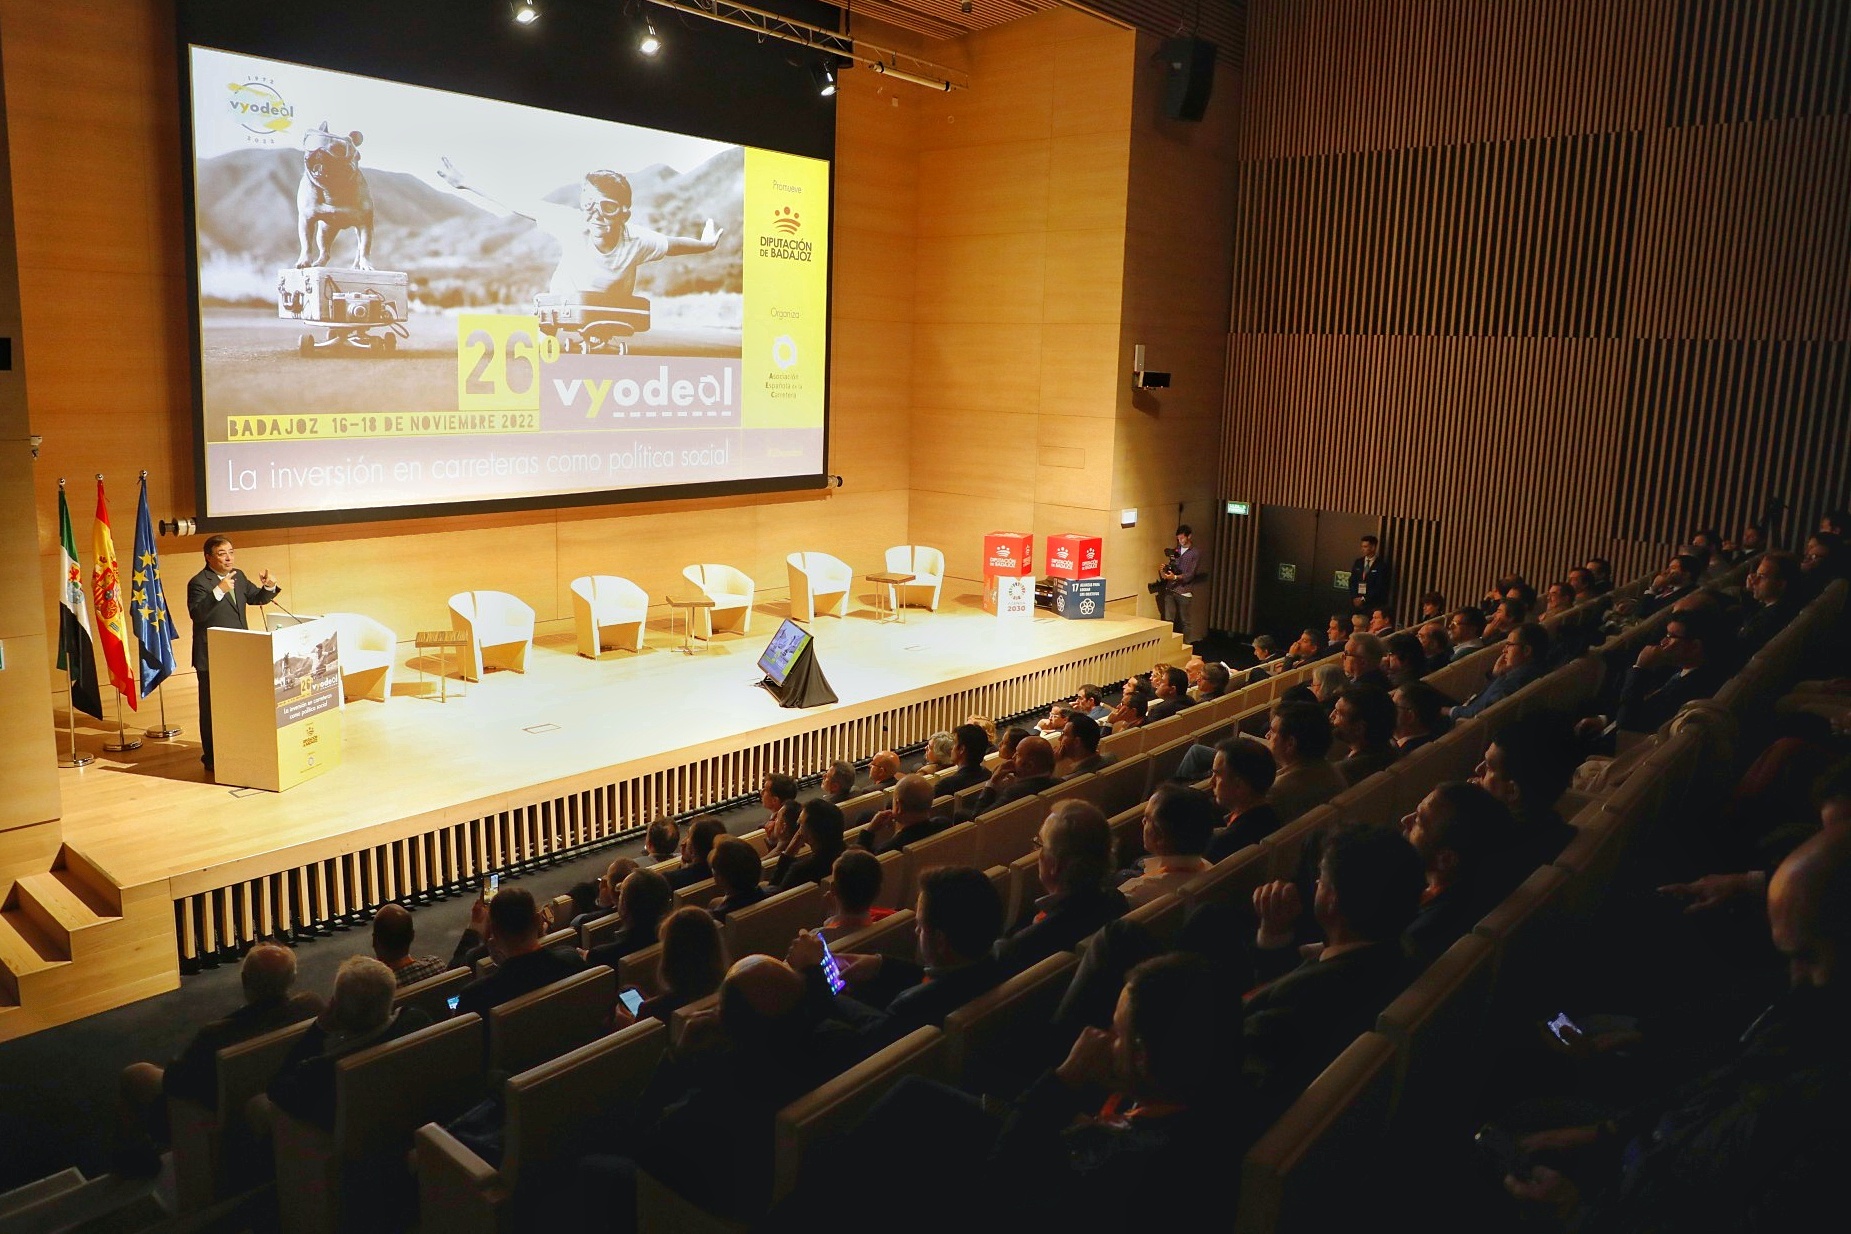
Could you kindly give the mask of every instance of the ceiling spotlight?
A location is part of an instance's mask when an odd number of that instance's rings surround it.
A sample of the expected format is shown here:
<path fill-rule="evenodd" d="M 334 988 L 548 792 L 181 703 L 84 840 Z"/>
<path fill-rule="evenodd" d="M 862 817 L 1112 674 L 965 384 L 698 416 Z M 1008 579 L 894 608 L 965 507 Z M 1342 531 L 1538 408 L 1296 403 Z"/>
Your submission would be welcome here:
<path fill-rule="evenodd" d="M 826 98 L 834 96 L 837 92 L 836 68 L 827 61 L 819 61 L 811 67 L 811 74 L 819 95 Z"/>
<path fill-rule="evenodd" d="M 662 43 L 651 18 L 645 15 L 642 20 L 642 31 L 639 37 L 638 49 L 641 54 L 652 57 L 658 54 L 662 47 Z"/>
<path fill-rule="evenodd" d="M 515 0 L 512 5 L 513 13 L 513 20 L 519 25 L 528 26 L 538 21 L 541 15 L 536 0 Z"/>

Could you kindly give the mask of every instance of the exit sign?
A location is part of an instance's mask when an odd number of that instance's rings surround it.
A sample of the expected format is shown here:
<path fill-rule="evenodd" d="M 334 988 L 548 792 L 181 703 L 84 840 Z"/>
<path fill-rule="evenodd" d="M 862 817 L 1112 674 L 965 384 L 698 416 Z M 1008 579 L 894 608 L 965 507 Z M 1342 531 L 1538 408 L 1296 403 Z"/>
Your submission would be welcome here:
<path fill-rule="evenodd" d="M 1246 516 L 1250 514 L 1250 503 L 1239 501 L 1228 501 L 1225 508 L 1228 515 L 1237 516 Z"/>

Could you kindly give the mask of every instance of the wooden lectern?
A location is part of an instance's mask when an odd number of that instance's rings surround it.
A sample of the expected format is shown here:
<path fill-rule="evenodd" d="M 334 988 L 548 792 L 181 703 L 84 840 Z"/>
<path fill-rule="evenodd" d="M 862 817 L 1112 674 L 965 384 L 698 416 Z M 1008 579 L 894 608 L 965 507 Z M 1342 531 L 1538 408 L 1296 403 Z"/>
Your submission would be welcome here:
<path fill-rule="evenodd" d="M 337 635 L 334 623 L 320 618 L 270 631 L 213 628 L 207 631 L 215 753 L 215 779 L 218 783 L 281 792 L 327 771 L 340 763 L 342 739 L 341 692 Z"/>

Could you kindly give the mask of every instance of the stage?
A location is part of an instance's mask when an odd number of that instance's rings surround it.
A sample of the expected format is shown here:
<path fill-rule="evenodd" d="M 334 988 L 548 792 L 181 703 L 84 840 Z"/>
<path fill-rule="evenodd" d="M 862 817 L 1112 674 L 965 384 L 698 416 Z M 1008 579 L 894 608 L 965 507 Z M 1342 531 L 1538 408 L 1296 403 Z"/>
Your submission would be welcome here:
<path fill-rule="evenodd" d="M 610 651 L 597 661 L 580 656 L 569 630 L 538 637 L 524 673 L 491 672 L 460 695 L 453 676 L 447 704 L 409 643 L 401 643 L 392 699 L 346 704 L 343 762 L 330 772 L 281 794 L 216 786 L 200 764 L 192 676 L 171 681 L 166 714 L 184 735 L 112 756 L 99 748 L 114 731 L 80 716 L 79 743 L 98 760 L 86 768 L 61 770 L 64 841 L 122 888 L 159 889 L 172 903 L 182 961 L 284 930 L 313 926 L 358 909 L 636 830 L 656 815 L 701 809 L 752 791 L 768 771 L 817 774 L 834 758 L 863 759 L 882 747 L 912 744 L 973 714 L 1008 715 L 1070 694 L 1082 681 L 1112 681 L 1180 653 L 1181 643 L 1165 623 L 1127 615 L 1072 622 L 1038 610 L 1031 621 L 1003 623 L 983 612 L 973 585 L 949 580 L 939 612 L 908 608 L 903 623 L 876 621 L 866 596 L 857 596 L 847 618 L 821 617 L 814 625 L 816 655 L 840 701 L 810 710 L 784 710 L 758 686 L 757 658 L 789 607 L 782 598 L 759 603 L 750 635 L 722 635 L 690 657 L 676 651 L 682 636 L 653 610 L 643 652 Z M 159 713 L 146 703 L 136 723 L 151 726 Z"/>

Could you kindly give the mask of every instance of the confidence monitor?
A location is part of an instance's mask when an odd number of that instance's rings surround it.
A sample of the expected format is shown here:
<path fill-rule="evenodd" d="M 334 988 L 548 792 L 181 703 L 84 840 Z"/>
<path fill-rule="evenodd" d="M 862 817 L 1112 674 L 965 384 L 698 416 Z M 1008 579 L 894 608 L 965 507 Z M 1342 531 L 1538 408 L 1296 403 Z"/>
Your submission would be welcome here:
<path fill-rule="evenodd" d="M 199 516 L 214 529 L 452 513 L 465 509 L 556 506 L 696 494 L 819 487 L 824 477 L 831 170 L 828 160 L 191 43 L 186 50 L 198 426 Z"/>
<path fill-rule="evenodd" d="M 787 618 L 781 624 L 757 662 L 765 676 L 758 684 L 769 690 L 786 708 L 815 706 L 836 702 L 837 698 L 816 661 L 813 636 L 799 624 Z"/>

